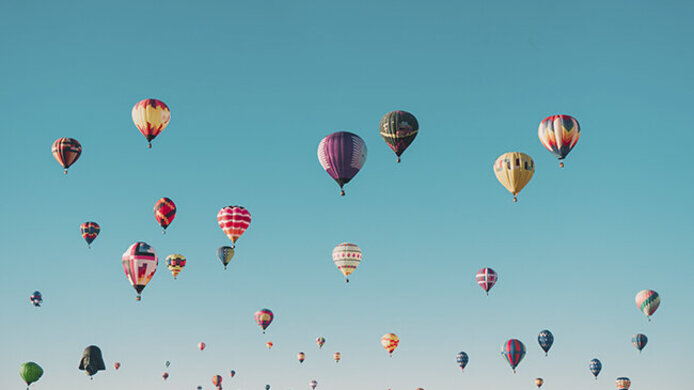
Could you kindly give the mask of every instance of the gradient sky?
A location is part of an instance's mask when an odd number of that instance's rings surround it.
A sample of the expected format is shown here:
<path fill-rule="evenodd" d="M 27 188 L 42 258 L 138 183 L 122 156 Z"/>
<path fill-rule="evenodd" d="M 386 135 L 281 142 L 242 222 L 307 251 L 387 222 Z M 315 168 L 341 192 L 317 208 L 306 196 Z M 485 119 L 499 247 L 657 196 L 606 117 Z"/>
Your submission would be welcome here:
<path fill-rule="evenodd" d="M 0 198 L 0 235 L 3 249 L 0 282 L 0 389 L 23 389 L 16 368 L 31 359 L 46 370 L 36 390 L 212 389 L 211 376 L 222 373 L 226 390 L 307 389 L 311 378 L 319 382 L 318 390 L 364 390 L 532 389 L 535 376 L 545 378 L 543 390 L 613 389 L 616 376 L 630 376 L 633 389 L 684 388 L 694 380 L 689 342 L 694 324 L 689 285 L 693 271 L 691 133 L 686 127 L 694 96 L 691 1 L 348 1 L 1 1 L 0 6 L 0 128 L 5 141 Z M 339 129 L 353 131 L 365 139 L 369 152 L 365 167 L 347 187 L 345 198 L 316 160 L 319 139 Z M 537 139 L 537 124 L 546 116 L 561 113 L 577 116 L 584 132 L 563 170 Z M 138 303 L 122 269 L 121 253 L 138 239 L 150 243 L 160 256 L 159 269 Z M 421 131 L 399 165 L 377 131 L 382 114 L 400 108 L 417 115 Z M 507 151 L 522 151 L 534 157 L 537 173 L 515 203 L 493 175 L 492 161 Z M 216 258 L 216 248 L 230 243 L 216 223 L 216 211 L 229 204 L 245 205 L 254 218 L 226 272 Z M 160 98 L 171 107 L 172 121 L 150 150 L 129 117 L 133 104 L 146 97 Z M 360 245 L 365 258 L 347 286 L 331 260 L 332 247 L 345 240 Z M 82 142 L 83 155 L 66 176 L 49 151 L 53 140 L 70 136 Z M 100 345 L 108 367 L 91 381 L 76 368 L 84 346 Z M 165 195 L 177 202 L 178 214 L 164 237 L 151 212 L 155 202 Z M 515 376 L 499 354 L 503 341 L 518 337 L 529 349 Z M 663 303 L 650 324 L 634 304 L 635 293 L 646 288 L 660 292 Z M 501 278 L 487 298 L 475 281 L 475 272 L 486 265 L 497 270 Z M 189 263 L 175 282 L 162 261 L 170 253 L 184 253 Z M 94 219 L 103 229 L 89 251 L 79 233 L 79 224 Z M 277 317 L 264 336 L 253 321 L 253 312 L 267 306 Z M 390 360 L 378 341 L 387 332 L 398 333 L 402 342 Z M 554 331 L 555 345 L 545 359 L 535 337 L 542 328 Z M 629 341 L 634 333 L 645 332 L 650 342 L 640 356 Z M 586 365 L 597 356 L 604 364 L 597 384 Z M 462 375 L 454 360 L 459 350 L 467 351 L 471 361 Z M 27 298 L 35 289 L 44 293 L 44 306 L 35 310 Z M 172 362 L 167 383 L 160 379 L 166 359 Z M 319 335 L 328 339 L 321 351 L 313 342 Z M 308 356 L 301 366 L 294 355 L 302 350 Z M 344 357 L 336 366 L 331 357 L 336 350 Z M 276 344 L 271 353 L 263 346 L 269 339 Z M 209 346 L 201 353 L 195 346 L 202 340 Z"/>

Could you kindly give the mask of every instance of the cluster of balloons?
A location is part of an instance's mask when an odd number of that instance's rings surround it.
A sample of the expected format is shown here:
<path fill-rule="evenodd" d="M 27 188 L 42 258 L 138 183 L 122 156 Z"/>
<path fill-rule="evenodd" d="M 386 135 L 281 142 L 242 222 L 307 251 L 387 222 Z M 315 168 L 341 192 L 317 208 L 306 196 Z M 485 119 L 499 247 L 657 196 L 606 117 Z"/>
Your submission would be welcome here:
<path fill-rule="evenodd" d="M 344 186 L 354 178 L 366 162 L 367 148 L 363 139 L 354 133 L 342 131 L 330 134 L 319 142 L 317 154 L 321 167 L 339 184 L 341 195 L 345 195 Z M 564 166 L 564 160 L 579 140 L 581 131 L 577 119 L 568 115 L 552 115 L 541 121 L 537 132 L 542 145 L 560 161 L 560 167 Z M 498 157 L 492 167 L 498 180 L 512 195 L 515 203 L 521 190 L 529 183 L 535 172 L 535 163 L 529 155 L 519 152 L 508 152 Z M 122 255 L 122 264 L 128 280 L 137 293 L 136 299 L 140 301 L 142 291 L 153 277 L 158 266 L 158 257 L 154 248 L 144 242 L 135 242 Z M 395 154 L 399 164 L 402 155 L 418 134 L 419 124 L 414 115 L 405 111 L 393 111 L 384 115 L 379 124 L 379 131 L 385 142 Z M 138 102 L 132 109 L 132 118 L 135 125 L 146 139 L 151 149 L 153 140 L 169 125 L 171 114 L 168 106 L 160 100 L 150 98 Z M 225 270 L 234 256 L 236 242 L 250 226 L 251 214 L 244 206 L 225 206 L 217 213 L 217 222 L 222 230 L 232 242 L 231 246 L 218 247 L 217 255 Z M 356 244 L 345 242 L 336 246 L 332 252 L 332 260 L 347 281 L 362 260 L 362 251 Z M 52 153 L 64 169 L 65 174 L 81 155 L 82 146 L 76 139 L 60 138 L 52 144 Z M 177 210 L 175 203 L 169 197 L 163 197 L 154 204 L 154 215 L 164 234 L 174 220 Z M 501 353 L 514 372 L 526 354 L 526 347 L 519 339 L 510 339 L 503 344 Z M 99 348 L 92 345 L 85 349 L 79 368 L 91 377 L 97 372 L 105 369 Z M 643 290 L 636 295 L 636 304 L 649 320 L 660 304 L 660 297 L 654 290 Z M 486 266 L 476 273 L 477 282 L 487 295 L 498 280 L 498 273 Z M 80 231 L 89 248 L 102 230 L 98 223 L 88 220 L 80 225 Z M 20 374 L 28 385 L 39 379 L 44 372 L 36 363 L 26 362 L 20 368 Z M 186 265 L 186 258 L 181 254 L 171 254 L 166 257 L 166 265 L 175 280 Z M 274 319 L 273 311 L 261 308 L 253 317 L 264 333 Z M 542 330 L 538 336 L 538 342 L 546 357 L 554 341 L 554 335 L 548 330 Z M 393 333 L 387 333 L 380 340 L 390 357 L 399 344 L 399 337 Z M 646 335 L 639 333 L 632 337 L 632 343 L 641 352 L 648 342 Z M 596 380 L 603 365 L 597 358 L 589 362 L 589 368 Z M 461 350 L 455 358 L 462 372 L 469 362 L 469 356 Z M 30 298 L 34 307 L 40 307 L 43 300 L 40 292 L 35 291 Z M 616 380 L 618 389 L 629 389 L 629 378 L 621 377 Z M 211 380 L 218 390 L 222 389 L 222 377 L 216 374 Z M 301 364 L 306 358 L 305 352 L 298 352 L 297 359 Z M 320 350 L 325 342 L 325 338 L 317 337 L 316 342 Z M 535 383 L 538 388 L 544 384 L 543 378 L 536 378 Z M 340 352 L 335 352 L 333 358 L 336 363 L 342 358 Z M 308 385 L 315 390 L 318 381 L 312 379 Z M 200 341 L 198 348 L 204 351 L 206 344 Z M 165 381 L 170 375 L 165 371 L 161 376 Z M 270 350 L 274 344 L 267 340 L 266 347 Z M 117 371 L 121 365 L 117 361 L 113 366 Z M 234 377 L 235 371 L 231 370 L 230 377 Z"/>

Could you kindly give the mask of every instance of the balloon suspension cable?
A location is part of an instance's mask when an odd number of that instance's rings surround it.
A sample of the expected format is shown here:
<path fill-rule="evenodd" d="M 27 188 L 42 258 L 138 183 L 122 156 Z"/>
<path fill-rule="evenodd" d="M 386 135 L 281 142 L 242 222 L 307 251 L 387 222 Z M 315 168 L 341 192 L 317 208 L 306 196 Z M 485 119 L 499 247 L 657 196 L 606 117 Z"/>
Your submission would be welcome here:
<path fill-rule="evenodd" d="M 564 163 L 562 160 L 559 165 L 562 169 L 564 167 Z"/>
<path fill-rule="evenodd" d="M 228 269 L 227 268 L 227 265 L 224 265 L 224 270 Z"/>
<path fill-rule="evenodd" d="M 650 316 L 647 317 L 649 323 L 650 321 L 651 323 L 651 319 Z"/>
<path fill-rule="evenodd" d="M 488 291 L 485 291 L 486 296 L 488 296 Z"/>
<path fill-rule="evenodd" d="M 545 352 L 545 356 L 547 357 L 548 356 L 548 352 Z"/>

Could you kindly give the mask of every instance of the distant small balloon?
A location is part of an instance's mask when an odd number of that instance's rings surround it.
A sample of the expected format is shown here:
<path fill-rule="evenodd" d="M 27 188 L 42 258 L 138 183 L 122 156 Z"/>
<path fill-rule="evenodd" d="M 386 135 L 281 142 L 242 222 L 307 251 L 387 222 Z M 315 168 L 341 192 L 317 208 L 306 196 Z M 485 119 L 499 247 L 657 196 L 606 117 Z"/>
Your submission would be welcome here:
<path fill-rule="evenodd" d="M 319 350 L 323 346 L 326 340 L 326 339 L 322 337 L 318 337 L 316 340 L 316 342 L 319 347 Z"/>
<path fill-rule="evenodd" d="M 268 341 L 267 343 L 266 341 L 266 346 L 268 349 L 269 350 L 273 347 L 274 343 L 270 341 Z"/>
<path fill-rule="evenodd" d="M 309 386 L 310 386 L 312 390 L 315 390 L 316 386 L 317 388 L 318 382 L 316 380 L 312 380 L 309 382 Z"/>
<path fill-rule="evenodd" d="M 297 358 L 300 363 L 303 363 L 305 359 L 305 353 L 301 352 L 297 354 Z"/>
<path fill-rule="evenodd" d="M 341 354 L 340 352 L 336 352 L 333 354 L 333 358 L 336 363 L 338 363 L 341 359 Z"/>
<path fill-rule="evenodd" d="M 201 351 L 205 349 L 206 345 L 204 342 L 200 342 L 198 345 L 199 350 Z"/>
<path fill-rule="evenodd" d="M 544 384 L 544 380 L 541 378 L 536 378 L 535 381 L 535 386 L 536 384 L 537 388 L 539 388 Z"/>
<path fill-rule="evenodd" d="M 40 307 L 42 302 L 43 302 L 42 294 L 38 291 L 34 291 L 32 295 L 30 296 L 30 300 L 34 307 Z"/>
<path fill-rule="evenodd" d="M 458 364 L 461 369 L 462 372 L 468 363 L 469 359 L 467 353 L 460 351 L 462 352 L 459 352 L 456 358 L 456 360 Z"/>
<path fill-rule="evenodd" d="M 637 307 L 646 315 L 649 321 L 651 320 L 650 318 L 658 308 L 660 304 L 661 299 L 658 293 L 652 290 L 642 290 L 636 295 L 635 299 Z"/>
<path fill-rule="evenodd" d="M 646 345 L 648 341 L 647 335 L 639 333 L 635 334 L 632 338 L 632 344 L 636 347 L 640 354 Z"/>
<path fill-rule="evenodd" d="M 553 344 L 554 340 L 553 334 L 548 330 L 545 329 L 540 332 L 538 336 L 538 342 L 542 349 L 545 353 L 545 356 L 547 356 L 549 350 Z"/>
<path fill-rule="evenodd" d="M 594 376 L 596 380 L 602 368 L 602 365 L 599 359 L 592 359 L 589 363 L 589 369 Z"/>
<path fill-rule="evenodd" d="M 26 362 L 21 364 L 19 370 L 20 377 L 24 380 L 27 385 L 27 389 L 29 389 L 29 386 L 34 382 L 38 381 L 44 372 L 42 368 L 35 362 Z"/>
<path fill-rule="evenodd" d="M 162 379 L 165 380 L 167 380 L 169 376 L 170 375 L 166 372 L 165 371 L 162 375 Z"/>
<path fill-rule="evenodd" d="M 118 362 L 114 362 L 114 364 L 113 365 L 115 370 L 118 370 L 120 368 L 121 364 Z"/>
<path fill-rule="evenodd" d="M 630 388 L 631 382 L 629 378 L 625 377 L 620 377 L 616 379 L 616 386 L 618 390 L 627 390 Z"/>

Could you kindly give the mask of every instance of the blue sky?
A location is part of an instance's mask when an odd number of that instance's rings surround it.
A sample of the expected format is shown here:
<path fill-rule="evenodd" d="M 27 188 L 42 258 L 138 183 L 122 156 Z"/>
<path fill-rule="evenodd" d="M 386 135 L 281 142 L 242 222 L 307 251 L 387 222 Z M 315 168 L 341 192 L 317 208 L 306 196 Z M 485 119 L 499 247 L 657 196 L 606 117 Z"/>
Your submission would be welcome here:
<path fill-rule="evenodd" d="M 680 387 L 693 380 L 687 344 L 694 322 L 689 285 L 693 252 L 689 145 L 694 139 L 686 124 L 693 96 L 692 3 L 682 2 L 581 1 L 407 2 L 358 0 L 349 2 L 272 1 L 256 2 L 3 2 L 0 6 L 0 114 L 0 129 L 6 142 L 0 208 L 3 251 L 0 279 L 0 329 L 5 336 L 0 354 L 0 388 L 22 388 L 16 368 L 24 361 L 35 360 L 47 371 L 35 389 L 212 389 L 211 376 L 222 373 L 225 389 L 304 389 L 316 378 L 319 390 L 375 389 L 532 389 L 535 376 L 545 378 L 544 389 L 613 389 L 615 377 L 630 376 L 633 389 Z M 347 187 L 345 198 L 316 160 L 319 139 L 340 129 L 355 132 L 365 140 L 370 154 L 363 169 Z M 537 125 L 545 116 L 559 113 L 574 115 L 581 123 L 583 136 L 562 169 L 537 139 Z M 159 269 L 138 303 L 121 267 L 121 253 L 138 239 L 153 245 L 160 257 Z M 418 118 L 421 131 L 399 165 L 377 131 L 380 116 L 396 108 L 410 111 Z M 515 203 L 493 175 L 492 161 L 507 151 L 522 151 L 534 157 L 537 173 Z M 216 248 L 230 243 L 216 223 L 216 211 L 229 204 L 245 205 L 254 218 L 226 272 L 216 258 Z M 160 98 L 172 109 L 172 122 L 149 149 L 129 116 L 133 104 L 146 97 Z M 347 286 L 330 258 L 332 247 L 345 240 L 360 245 L 365 258 Z M 83 144 L 82 156 L 65 177 L 49 150 L 58 137 L 74 137 Z M 77 367 L 84 346 L 100 345 L 109 368 L 90 381 Z M 636 308 L 633 295 L 646 287 L 660 292 L 663 303 L 650 324 Z M 151 212 L 155 202 L 165 195 L 177 202 L 178 214 L 164 237 Z M 502 342 L 518 337 L 529 349 L 515 376 L 499 354 Z M 486 298 L 473 277 L 484 265 L 498 270 L 501 279 Z M 162 260 L 169 253 L 184 253 L 189 262 L 175 282 Z M 103 229 L 89 251 L 79 234 L 79 224 L 94 219 Z M 267 306 L 277 317 L 264 336 L 253 321 L 253 312 Z M 552 329 L 556 342 L 546 359 L 535 341 L 538 331 Z M 388 331 L 400 335 L 401 343 L 390 360 L 378 341 Z M 594 356 L 603 361 L 603 372 L 596 384 L 586 366 Z M 629 341 L 639 331 L 650 341 L 640 357 Z M 27 298 L 37 288 L 45 295 L 44 307 L 34 310 Z M 461 349 L 471 356 L 465 374 L 460 373 L 454 358 Z M 160 379 L 166 359 L 172 362 L 167 383 Z M 318 335 L 328 339 L 321 351 L 313 342 Z M 301 350 L 308 356 L 301 366 L 294 355 Z M 338 366 L 331 360 L 334 351 L 343 353 Z M 270 353 L 263 346 L 269 339 L 276 344 Z M 209 346 L 201 353 L 196 347 L 201 340 Z"/>

